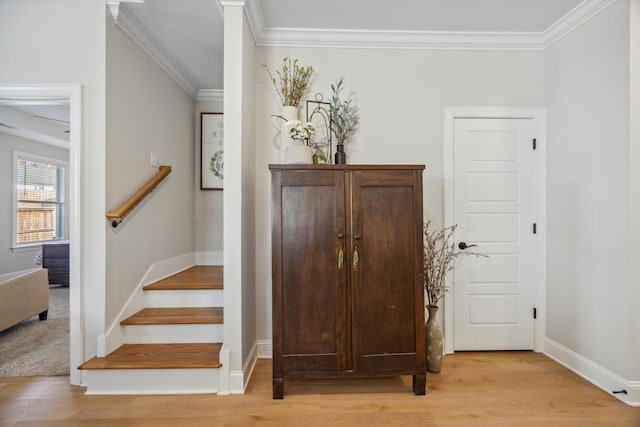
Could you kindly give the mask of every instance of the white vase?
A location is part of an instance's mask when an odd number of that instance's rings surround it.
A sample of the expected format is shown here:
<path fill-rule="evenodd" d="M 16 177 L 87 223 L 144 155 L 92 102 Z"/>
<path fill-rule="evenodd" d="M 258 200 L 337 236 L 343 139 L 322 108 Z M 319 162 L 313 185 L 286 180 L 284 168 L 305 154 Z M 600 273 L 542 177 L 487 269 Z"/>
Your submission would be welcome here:
<path fill-rule="evenodd" d="M 287 148 L 293 143 L 293 139 L 289 136 L 287 131 L 284 127 L 287 121 L 294 120 L 298 120 L 299 114 L 297 107 L 291 106 L 283 106 L 282 116 L 287 120 L 281 124 L 280 129 L 280 140 L 279 155 L 280 163 L 286 163 L 285 159 L 286 155 Z"/>
<path fill-rule="evenodd" d="M 287 147 L 285 155 L 285 164 L 313 164 L 313 154 L 311 148 L 306 144 L 304 140 L 300 139 L 295 139 L 292 144 Z"/>

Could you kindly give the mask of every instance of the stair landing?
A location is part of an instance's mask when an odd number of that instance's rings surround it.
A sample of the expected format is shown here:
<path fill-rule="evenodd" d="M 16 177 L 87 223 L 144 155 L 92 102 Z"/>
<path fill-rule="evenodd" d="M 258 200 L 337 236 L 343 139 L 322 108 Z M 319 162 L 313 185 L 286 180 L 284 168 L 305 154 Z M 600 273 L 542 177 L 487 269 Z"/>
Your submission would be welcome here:
<path fill-rule="evenodd" d="M 161 290 L 200 289 L 206 289 L 223 290 L 223 266 L 195 266 L 186 270 L 144 287 L 144 290 Z"/>

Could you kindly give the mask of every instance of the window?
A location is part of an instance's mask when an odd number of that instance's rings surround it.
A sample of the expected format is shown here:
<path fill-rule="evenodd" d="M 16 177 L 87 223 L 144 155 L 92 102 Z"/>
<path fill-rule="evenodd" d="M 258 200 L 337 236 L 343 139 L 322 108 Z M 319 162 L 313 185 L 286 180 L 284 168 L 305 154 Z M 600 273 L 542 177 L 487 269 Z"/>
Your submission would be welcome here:
<path fill-rule="evenodd" d="M 65 217 L 65 176 L 66 164 L 61 161 L 24 153 L 15 152 L 14 159 L 15 169 L 16 209 L 14 242 L 16 246 L 25 245 L 47 241 L 64 239 Z"/>

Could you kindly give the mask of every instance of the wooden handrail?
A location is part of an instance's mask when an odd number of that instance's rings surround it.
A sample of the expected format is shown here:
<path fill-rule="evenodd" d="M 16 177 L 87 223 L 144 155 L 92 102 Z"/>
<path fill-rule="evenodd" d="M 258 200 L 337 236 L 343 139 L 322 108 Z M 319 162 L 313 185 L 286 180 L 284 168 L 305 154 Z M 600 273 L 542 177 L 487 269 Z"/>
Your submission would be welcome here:
<path fill-rule="evenodd" d="M 115 228 L 141 201 L 157 187 L 162 180 L 171 173 L 171 166 L 161 165 L 157 174 L 152 177 L 148 182 L 133 195 L 123 204 L 118 209 L 112 210 L 106 213 L 107 218 L 112 221 L 112 226 Z"/>

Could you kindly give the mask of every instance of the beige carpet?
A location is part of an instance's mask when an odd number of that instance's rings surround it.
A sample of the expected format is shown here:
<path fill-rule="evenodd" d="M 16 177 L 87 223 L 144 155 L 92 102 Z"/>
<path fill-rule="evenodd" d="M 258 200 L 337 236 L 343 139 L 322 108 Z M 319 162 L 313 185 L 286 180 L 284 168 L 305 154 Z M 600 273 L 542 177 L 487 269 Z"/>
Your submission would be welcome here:
<path fill-rule="evenodd" d="M 69 287 L 51 287 L 48 318 L 40 322 L 37 315 L 10 328 L 0 332 L 0 376 L 8 377 L 29 376 L 46 376 L 69 375 Z"/>

